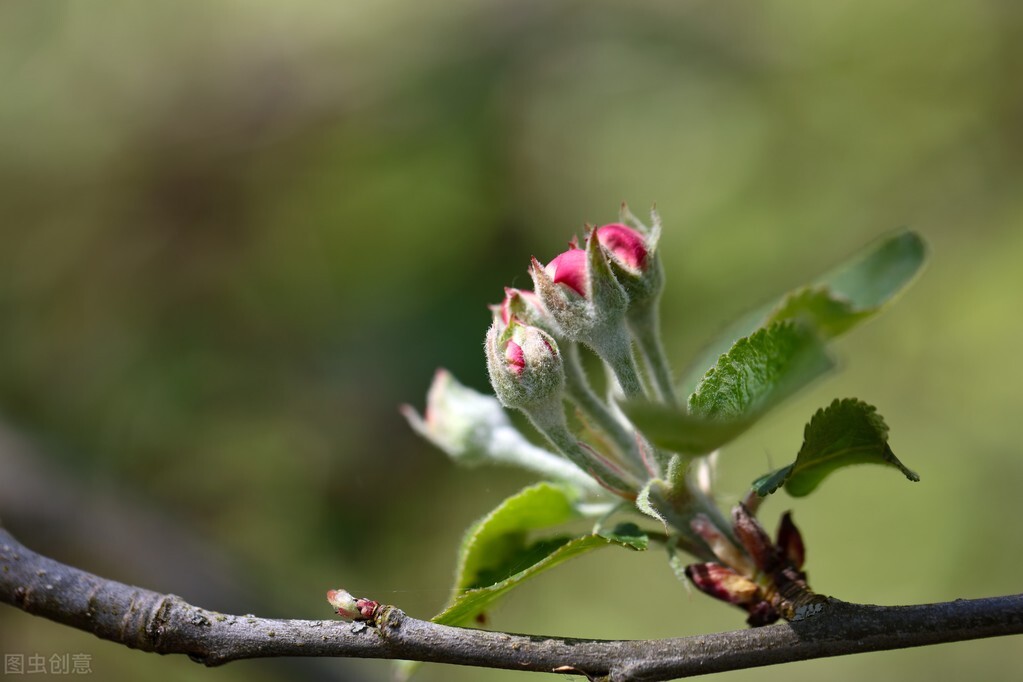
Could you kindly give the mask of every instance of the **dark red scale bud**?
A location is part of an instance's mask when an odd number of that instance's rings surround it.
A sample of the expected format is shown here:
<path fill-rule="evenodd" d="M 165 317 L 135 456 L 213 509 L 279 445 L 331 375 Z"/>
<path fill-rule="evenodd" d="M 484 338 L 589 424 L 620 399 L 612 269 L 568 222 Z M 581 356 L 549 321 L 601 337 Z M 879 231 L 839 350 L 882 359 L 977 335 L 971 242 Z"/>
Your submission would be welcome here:
<path fill-rule="evenodd" d="M 687 576 L 698 589 L 708 595 L 723 601 L 742 606 L 753 604 L 761 599 L 759 587 L 749 579 L 740 575 L 733 570 L 720 564 L 710 562 L 701 564 L 693 564 L 686 567 L 685 572 Z"/>
<path fill-rule="evenodd" d="M 370 620 L 374 617 L 376 611 L 379 607 L 379 603 L 377 601 L 361 598 L 356 602 L 360 614 L 363 619 Z"/>
<path fill-rule="evenodd" d="M 769 625 L 779 620 L 780 614 L 771 604 L 766 601 L 762 601 L 752 605 L 749 609 L 749 615 L 746 623 L 752 627 L 759 627 Z"/>
<path fill-rule="evenodd" d="M 781 560 L 778 550 L 757 520 L 752 516 L 744 505 L 740 504 L 733 509 L 733 528 L 738 539 L 743 547 L 753 560 L 759 570 L 764 573 L 771 574 L 779 567 Z"/>
<path fill-rule="evenodd" d="M 792 520 L 791 512 L 785 512 L 781 518 L 777 534 L 777 547 L 789 564 L 797 569 L 801 569 L 805 561 L 805 546 L 800 532 Z"/>

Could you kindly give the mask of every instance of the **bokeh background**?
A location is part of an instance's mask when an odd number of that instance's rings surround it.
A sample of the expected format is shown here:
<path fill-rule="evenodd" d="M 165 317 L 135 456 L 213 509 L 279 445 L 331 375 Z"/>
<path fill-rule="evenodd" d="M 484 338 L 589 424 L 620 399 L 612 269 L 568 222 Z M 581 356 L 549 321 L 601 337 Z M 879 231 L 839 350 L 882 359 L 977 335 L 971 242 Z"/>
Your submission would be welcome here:
<path fill-rule="evenodd" d="M 6 526 L 33 548 L 99 573 L 181 596 L 215 610 L 283 617 L 330 617 L 323 591 L 340 585 L 428 618 L 445 602 L 460 534 L 469 523 L 531 479 L 513 471 L 461 471 L 410 432 L 396 409 L 401 402 L 420 406 L 435 367 L 448 366 L 465 384 L 486 388 L 481 339 L 503 285 L 526 285 L 528 257 L 551 258 L 585 222 L 611 222 L 624 199 L 641 215 L 655 201 L 667 226 L 662 251 L 669 278 L 663 318 L 670 356 L 678 367 L 732 316 L 823 271 L 874 238 L 901 226 L 917 228 L 932 245 L 928 270 L 890 311 L 836 344 L 845 369 L 801 395 L 723 454 L 720 485 L 723 504 L 730 504 L 758 474 L 793 457 L 809 415 L 834 397 L 857 396 L 876 405 L 891 425 L 894 451 L 924 479 L 916 486 L 881 468 L 860 467 L 831 479 L 810 499 L 771 499 L 763 513 L 769 522 L 791 507 L 807 538 L 812 585 L 847 600 L 894 604 L 1020 592 L 1022 453 L 1019 444 L 1023 269 L 1023 6 L 1007 1 L 900 2 L 561 1 L 95 2 L 0 3 L 0 513 Z M 742 613 L 685 591 L 659 554 L 605 550 L 538 578 L 496 611 L 491 625 L 505 630 L 610 638 L 670 637 L 742 627 Z M 0 649 L 5 653 L 89 653 L 95 680 L 383 680 L 389 664 L 338 660 L 242 662 L 209 671 L 184 659 L 137 653 L 8 609 L 0 609 Z M 795 664 L 719 676 L 728 680 L 1018 679 L 1023 649 L 1014 638 Z M 427 665 L 419 680 L 522 680 L 526 675 Z"/>

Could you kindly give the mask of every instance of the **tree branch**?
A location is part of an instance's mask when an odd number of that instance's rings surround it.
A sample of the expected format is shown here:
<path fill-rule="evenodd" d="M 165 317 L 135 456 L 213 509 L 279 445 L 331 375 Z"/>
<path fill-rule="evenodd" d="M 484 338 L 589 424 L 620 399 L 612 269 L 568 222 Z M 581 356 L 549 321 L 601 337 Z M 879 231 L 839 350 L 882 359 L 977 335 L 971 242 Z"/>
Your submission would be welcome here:
<path fill-rule="evenodd" d="M 284 620 L 222 614 L 191 605 L 180 598 L 107 580 L 32 552 L 0 527 L 0 600 L 23 610 L 133 648 L 164 654 L 179 653 L 210 666 L 241 659 L 282 656 L 319 656 L 400 659 L 541 672 L 571 673 L 615 682 L 663 680 L 824 657 L 1023 633 L 1023 595 L 898 607 L 854 605 L 831 599 L 821 613 L 803 620 L 754 629 L 675 639 L 640 641 L 610 641 L 531 636 L 448 627 L 410 618 L 394 606 L 380 606 L 371 622 Z"/>

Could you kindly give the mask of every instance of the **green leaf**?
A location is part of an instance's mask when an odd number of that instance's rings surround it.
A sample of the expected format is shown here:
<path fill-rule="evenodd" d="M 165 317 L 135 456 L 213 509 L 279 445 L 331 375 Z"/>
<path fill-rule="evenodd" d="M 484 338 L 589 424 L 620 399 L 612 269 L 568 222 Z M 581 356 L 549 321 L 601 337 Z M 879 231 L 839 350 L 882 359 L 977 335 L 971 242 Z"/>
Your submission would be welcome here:
<path fill-rule="evenodd" d="M 646 536 L 621 536 L 610 533 L 608 536 L 594 535 L 541 541 L 524 550 L 519 564 L 526 567 L 503 580 L 463 592 L 443 611 L 432 619 L 434 623 L 459 626 L 471 623 L 499 598 L 527 580 L 570 559 L 600 548 L 616 545 L 635 550 L 644 550 L 648 542 Z M 544 545 L 542 551 L 536 551 L 536 544 Z"/>
<path fill-rule="evenodd" d="M 735 343 L 705 375 L 690 398 L 688 411 L 656 403 L 632 401 L 621 404 L 622 409 L 632 422 L 655 446 L 690 457 L 710 453 L 737 437 L 751 426 L 768 411 L 793 393 L 833 367 L 833 362 L 826 353 L 821 340 L 805 327 L 791 322 L 776 322 Z"/>
<path fill-rule="evenodd" d="M 643 551 L 647 549 L 649 544 L 649 536 L 633 522 L 624 522 L 616 525 L 611 531 L 600 531 L 595 533 L 607 540 L 638 551 Z"/>
<path fill-rule="evenodd" d="M 716 365 L 709 370 L 689 398 L 689 413 L 698 417 L 726 421 L 752 421 L 813 380 L 833 367 L 833 362 L 827 355 L 819 338 L 804 326 L 788 322 L 776 322 L 736 342 L 728 352 L 720 357 Z"/>
<path fill-rule="evenodd" d="M 693 559 L 682 555 L 678 548 L 670 544 L 666 546 L 669 566 L 676 578 L 682 582 L 688 588 L 692 584 L 685 571 L 687 565 L 691 564 Z"/>
<path fill-rule="evenodd" d="M 911 282 L 925 261 L 926 247 L 919 234 L 905 230 L 886 238 L 805 286 L 791 291 L 743 316 L 727 327 L 697 356 L 683 375 L 682 388 L 690 393 L 706 370 L 737 338 L 749 336 L 758 328 L 786 319 L 797 320 L 812 327 L 822 339 L 826 340 L 843 333 L 877 313 Z"/>
<path fill-rule="evenodd" d="M 783 485 L 791 473 L 795 465 L 793 464 L 768 473 L 754 481 L 752 488 L 760 497 L 764 497 L 775 492 L 779 488 Z"/>
<path fill-rule="evenodd" d="M 646 436 L 649 441 L 657 446 L 666 450 L 688 456 L 697 456 L 712 452 L 735 438 L 748 428 L 752 422 L 748 420 L 738 420 L 724 421 L 693 416 L 682 410 L 660 403 L 641 401 L 630 401 L 619 404 L 621 408 L 635 427 Z"/>
<path fill-rule="evenodd" d="M 849 300 L 855 310 L 876 310 L 888 302 L 911 282 L 922 266 L 926 257 L 926 246 L 919 234 L 905 229 L 883 240 L 861 254 L 823 276 L 815 283 L 830 289 L 836 295 Z"/>
<path fill-rule="evenodd" d="M 454 590 L 454 597 L 465 590 L 475 588 L 486 582 L 484 575 L 497 571 L 524 551 L 528 532 L 558 525 L 579 517 L 574 507 L 575 495 L 569 487 L 543 482 L 526 488 L 502 502 L 498 507 L 472 525 L 464 536 L 460 550 Z"/>
<path fill-rule="evenodd" d="M 888 427 L 874 407 L 856 399 L 836 399 L 829 407 L 818 410 L 805 429 L 803 444 L 793 464 L 770 473 L 754 482 L 753 489 L 760 496 L 771 494 L 783 484 L 790 495 L 797 497 L 808 495 L 833 471 L 846 466 L 868 463 L 888 465 L 898 469 L 911 481 L 919 481 L 919 476 L 900 462 L 888 445 Z"/>
<path fill-rule="evenodd" d="M 549 483 L 542 483 L 526 488 L 508 499 L 469 529 L 462 543 L 453 593 L 448 606 L 432 620 L 441 624 L 461 626 L 470 624 L 496 600 L 526 580 L 573 557 L 597 548 L 616 545 L 638 550 L 646 549 L 647 537 L 633 524 L 622 524 L 607 533 L 579 537 L 559 536 L 534 540 L 529 537 L 530 532 L 552 527 L 581 517 L 574 505 L 576 496 L 570 488 Z"/>
<path fill-rule="evenodd" d="M 849 300 L 837 297 L 829 288 L 817 286 L 800 289 L 789 293 L 768 317 L 766 324 L 784 320 L 795 320 L 815 330 L 822 339 L 830 339 L 843 333 L 875 313 L 877 308 L 863 310 L 855 309 Z"/>

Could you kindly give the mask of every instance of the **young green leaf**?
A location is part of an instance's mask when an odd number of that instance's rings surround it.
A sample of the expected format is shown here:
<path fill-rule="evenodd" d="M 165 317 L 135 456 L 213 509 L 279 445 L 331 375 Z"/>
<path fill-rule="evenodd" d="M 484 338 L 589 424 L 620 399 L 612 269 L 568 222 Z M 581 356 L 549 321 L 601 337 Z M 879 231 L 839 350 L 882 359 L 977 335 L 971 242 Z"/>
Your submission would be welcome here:
<path fill-rule="evenodd" d="M 788 322 L 776 322 L 735 343 L 706 374 L 689 399 L 689 413 L 698 417 L 726 421 L 755 419 L 834 366 L 820 340 L 808 327 Z"/>
<path fill-rule="evenodd" d="M 562 536 L 530 541 L 529 532 L 544 529 L 582 517 L 575 507 L 576 495 L 570 488 L 549 483 L 540 483 L 526 488 L 508 499 L 472 526 L 466 534 L 461 547 L 454 590 L 448 606 L 432 620 L 437 623 L 452 625 L 468 625 L 497 599 L 527 579 L 582 553 L 613 544 L 638 550 L 646 548 L 646 536 L 636 529 L 620 526 L 603 535 L 589 535 L 574 538 Z"/>
<path fill-rule="evenodd" d="M 645 534 L 634 535 L 609 534 L 605 535 L 586 535 L 574 538 L 565 537 L 541 541 L 523 549 L 521 555 L 515 558 L 514 562 L 523 568 L 505 579 L 462 592 L 446 609 L 432 619 L 434 623 L 459 626 L 471 623 L 495 601 L 525 581 L 572 558 L 597 549 L 614 545 L 640 551 L 646 548 L 648 541 Z"/>
<path fill-rule="evenodd" d="M 919 476 L 900 462 L 888 445 L 888 427 L 874 407 L 856 399 L 836 399 L 829 407 L 818 410 L 805 429 L 803 444 L 794 463 L 766 475 L 754 482 L 753 489 L 760 496 L 771 494 L 783 485 L 789 494 L 796 497 L 808 495 L 833 471 L 849 465 L 869 463 L 884 464 L 898 469 L 911 481 L 919 481 Z"/>
<path fill-rule="evenodd" d="M 903 230 L 881 241 L 871 248 L 820 278 L 815 284 L 829 288 L 836 295 L 848 300 L 856 311 L 876 310 L 888 302 L 911 282 L 926 259 L 926 245 L 918 234 L 909 230 Z"/>
<path fill-rule="evenodd" d="M 567 509 L 561 503 L 573 501 L 567 496 L 560 496 L 556 486 L 543 483 L 526 489 L 512 497 L 471 528 L 463 545 L 456 588 L 447 606 L 431 620 L 438 624 L 456 626 L 473 626 L 491 605 L 525 581 L 570 559 L 597 549 L 614 545 L 637 551 L 647 550 L 649 537 L 633 523 L 621 523 L 612 530 L 576 537 L 559 536 L 526 543 L 524 534 L 514 530 L 516 518 L 522 519 L 526 526 L 538 528 L 548 526 L 544 521 L 539 527 L 532 524 L 542 520 L 543 514 L 534 515 L 531 522 L 521 518 L 520 513 L 528 503 L 554 502 L 547 520 L 562 516 Z M 395 664 L 395 678 L 401 680 L 408 680 L 419 666 L 418 662 L 400 661 Z M 496 550 L 491 560 L 487 560 L 489 549 Z"/>
<path fill-rule="evenodd" d="M 632 401 L 619 404 L 634 426 L 647 437 L 650 442 L 668 451 L 688 456 L 697 456 L 713 452 L 742 433 L 752 424 L 752 420 L 742 419 L 724 421 L 691 415 L 686 412 L 664 404 L 642 401 Z"/>
<path fill-rule="evenodd" d="M 526 547 L 527 532 L 555 526 L 579 517 L 574 507 L 575 495 L 569 487 L 543 482 L 528 487 L 508 498 L 492 511 L 469 528 L 464 537 L 460 550 L 453 596 L 480 585 L 482 575 L 496 570 L 521 553 Z"/>
<path fill-rule="evenodd" d="M 601 530 L 595 534 L 607 540 L 638 551 L 643 551 L 647 549 L 649 545 L 649 536 L 640 528 L 635 523 L 629 522 L 624 522 L 616 525 L 612 530 L 608 531 Z"/>
<path fill-rule="evenodd" d="M 815 330 L 822 339 L 830 339 L 843 333 L 872 315 L 877 309 L 860 310 L 855 308 L 849 300 L 837 296 L 828 288 L 820 286 L 812 286 L 790 292 L 769 315 L 765 324 L 786 320 L 795 320 Z"/>
<path fill-rule="evenodd" d="M 792 471 L 795 465 L 790 463 L 790 465 L 777 469 L 762 476 L 754 481 L 752 485 L 753 491 L 762 498 L 777 491 L 785 483 Z"/>
<path fill-rule="evenodd" d="M 749 336 L 758 328 L 785 319 L 797 320 L 810 325 L 824 341 L 845 332 L 878 312 L 911 282 L 925 261 L 926 247 L 919 235 L 905 229 L 883 240 L 817 279 L 808 286 L 798 288 L 746 314 L 727 327 L 694 360 L 683 374 L 682 389 L 691 392 L 706 370 L 737 338 Z"/>
<path fill-rule="evenodd" d="M 688 410 L 682 410 L 665 405 L 637 401 L 625 402 L 620 406 L 632 422 L 655 446 L 687 456 L 698 456 L 712 452 L 741 434 L 772 408 L 819 376 L 833 367 L 833 362 L 826 353 L 822 343 L 807 327 L 790 322 L 776 322 L 736 342 L 705 375 L 690 398 Z"/>

